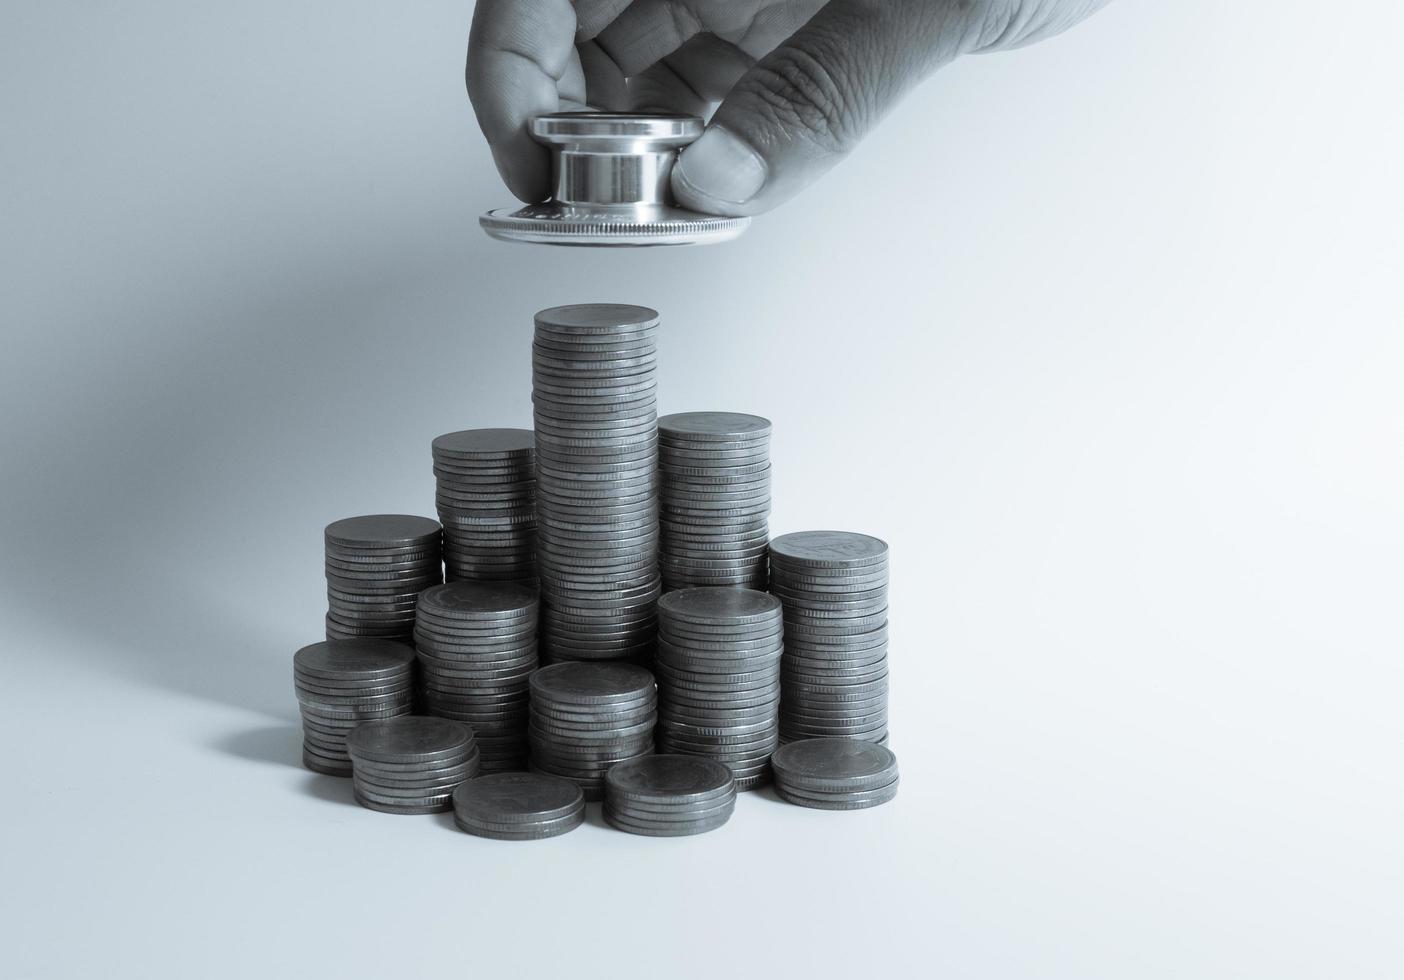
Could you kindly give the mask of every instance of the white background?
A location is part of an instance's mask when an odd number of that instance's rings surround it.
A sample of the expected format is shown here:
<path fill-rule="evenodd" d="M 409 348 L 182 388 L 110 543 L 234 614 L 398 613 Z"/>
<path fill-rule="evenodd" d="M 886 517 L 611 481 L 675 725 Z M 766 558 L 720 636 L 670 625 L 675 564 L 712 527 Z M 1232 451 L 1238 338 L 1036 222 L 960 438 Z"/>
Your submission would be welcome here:
<path fill-rule="evenodd" d="M 1386 977 L 1400 976 L 1403 465 L 1399 14 L 1394 4 L 1120 2 L 1069 34 L 1023 51 L 964 60 L 935 77 L 820 186 L 722 248 L 604 252 L 506 246 L 479 233 L 476 215 L 507 203 L 460 88 L 468 3 L 177 2 L 12 4 L 0 40 L 0 456 L 4 776 L 0 776 L 0 972 L 8 977 L 631 976 Z M 321 633 L 320 528 L 363 511 L 432 511 L 429 439 L 452 428 L 529 422 L 529 324 L 536 308 L 575 301 L 636 301 L 662 310 L 662 407 L 754 411 L 774 419 L 775 531 L 844 527 L 882 535 L 893 546 L 893 738 L 905 781 L 895 804 L 860 814 L 810 812 L 751 793 L 722 832 L 677 842 L 633 838 L 592 824 L 552 842 L 495 845 L 454 832 L 447 818 L 393 818 L 355 808 L 345 783 L 300 771 L 289 658 Z"/>

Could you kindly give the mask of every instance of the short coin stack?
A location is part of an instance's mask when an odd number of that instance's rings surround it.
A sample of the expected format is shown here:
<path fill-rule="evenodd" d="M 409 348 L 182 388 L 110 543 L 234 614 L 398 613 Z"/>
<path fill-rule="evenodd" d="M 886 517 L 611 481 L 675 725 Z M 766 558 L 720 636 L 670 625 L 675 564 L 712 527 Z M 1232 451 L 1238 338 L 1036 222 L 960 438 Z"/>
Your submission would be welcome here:
<path fill-rule="evenodd" d="M 899 779 L 896 757 L 887 747 L 869 742 L 840 738 L 817 738 L 791 742 L 780 748 L 773 757 L 776 793 L 790 803 L 817 809 L 844 810 L 870 808 L 887 802 L 896 797 Z"/>
<path fill-rule="evenodd" d="M 357 802 L 370 809 L 391 813 L 409 814 L 438 812 L 451 809 L 451 795 L 459 784 L 477 775 L 480 759 L 471 729 L 461 723 L 441 718 L 408 716 L 386 720 L 365 722 L 354 728 L 347 740 L 347 749 L 353 764 L 353 790 Z"/>
<path fill-rule="evenodd" d="M 655 665 L 660 701 L 657 740 L 660 751 L 703 756 L 725 764 L 734 774 L 738 789 L 747 790 L 765 782 L 769 774 L 768 759 L 779 743 L 780 674 L 783 645 L 782 605 L 775 597 L 756 590 L 714 587 L 685 589 L 665 594 L 660 601 L 660 633 Z"/>
<path fill-rule="evenodd" d="M 538 570 L 542 598 L 541 635 L 543 652 L 551 661 L 647 658 L 656 634 L 658 512 L 656 493 L 656 311 L 639 306 L 582 305 L 552 308 L 536 314 L 533 350 L 533 393 L 537 470 Z"/>
<path fill-rule="evenodd" d="M 531 719 L 529 731 L 533 770 L 568 778 L 581 787 L 588 801 L 603 799 L 603 778 L 612 765 L 653 753 L 653 732 L 657 718 L 657 689 L 652 675 L 643 667 L 620 663 L 562 663 L 538 669 L 531 677 Z"/>
<path fill-rule="evenodd" d="M 374 515 L 338 520 L 325 528 L 325 572 L 328 588 L 327 639 L 380 638 L 408 640 L 412 634 L 418 593 L 428 586 L 442 582 L 440 524 L 430 519 L 407 515 Z"/>
<path fill-rule="evenodd" d="M 758 416 L 723 412 L 695 412 L 666 415 L 658 421 L 661 519 L 659 563 L 665 590 L 694 586 L 735 586 L 764 590 L 767 579 L 766 549 L 771 496 L 769 449 L 771 422 Z"/>
<path fill-rule="evenodd" d="M 461 784 L 455 791 L 452 799 L 456 823 L 461 830 L 476 836 L 500 840 L 534 840 L 558 836 L 578 827 L 584 820 L 585 801 L 581 789 L 569 780 L 540 773 L 506 772 L 482 776 Z"/>
<path fill-rule="evenodd" d="M 526 734 L 530 675 L 538 666 L 536 635 L 538 603 L 534 589 L 520 583 L 463 581 L 431 587 L 420 594 L 414 636 L 418 651 L 425 708 L 429 714 L 462 722 L 473 728 L 481 754 L 481 768 L 488 772 L 525 768 L 527 756 Z"/>
<path fill-rule="evenodd" d="M 714 830 L 726 823 L 734 810 L 736 795 L 735 781 L 727 767 L 711 760 L 685 755 L 662 754 L 643 757 L 611 767 L 605 779 L 604 817 L 616 829 L 644 836 L 687 836 Z"/>
<path fill-rule="evenodd" d="M 432 442 L 433 467 L 437 485 L 436 502 L 444 539 L 443 548 L 448 580 L 534 581 L 536 539 L 534 437 L 530 430 L 510 428 L 488 428 L 459 431 L 440 436 Z"/>
<path fill-rule="evenodd" d="M 782 666 L 783 695 L 779 720 L 783 741 L 822 737 L 846 737 L 882 743 L 887 737 L 888 706 L 887 621 L 888 545 L 873 536 L 841 531 L 810 531 L 783 535 L 770 542 L 771 592 L 784 604 L 785 650 Z"/>
<path fill-rule="evenodd" d="M 408 715 L 413 709 L 414 683 L 414 653 L 407 644 L 389 640 L 355 639 L 319 642 L 303 647 L 294 654 L 294 681 L 304 732 L 303 764 L 310 770 L 328 775 L 351 776 L 352 764 L 346 750 L 346 737 L 359 722 Z"/>

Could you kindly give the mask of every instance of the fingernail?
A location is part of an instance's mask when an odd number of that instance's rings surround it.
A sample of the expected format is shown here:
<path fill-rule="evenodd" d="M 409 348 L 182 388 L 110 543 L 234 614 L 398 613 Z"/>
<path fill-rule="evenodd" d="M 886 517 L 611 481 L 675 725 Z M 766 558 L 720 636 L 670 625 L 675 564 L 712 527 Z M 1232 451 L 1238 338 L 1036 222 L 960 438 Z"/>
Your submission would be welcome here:
<path fill-rule="evenodd" d="M 750 200 L 764 185 L 767 174 L 765 162 L 750 146 L 725 129 L 710 127 L 696 142 L 683 149 L 676 167 L 676 176 L 692 193 L 727 203 L 740 204 Z"/>

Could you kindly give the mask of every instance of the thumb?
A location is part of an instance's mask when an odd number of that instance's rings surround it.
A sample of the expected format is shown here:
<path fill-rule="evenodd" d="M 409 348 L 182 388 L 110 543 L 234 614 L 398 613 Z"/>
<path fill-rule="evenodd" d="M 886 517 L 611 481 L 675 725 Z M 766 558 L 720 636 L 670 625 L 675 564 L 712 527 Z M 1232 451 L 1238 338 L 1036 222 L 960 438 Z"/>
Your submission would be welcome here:
<path fill-rule="evenodd" d="M 701 138 L 683 151 L 671 177 L 674 194 L 681 205 L 707 213 L 746 216 L 771 209 L 818 178 L 846 155 L 900 97 L 935 68 L 976 47 L 985 25 L 980 4 L 962 0 L 832 0 L 798 31 L 745 74 L 726 96 Z"/>

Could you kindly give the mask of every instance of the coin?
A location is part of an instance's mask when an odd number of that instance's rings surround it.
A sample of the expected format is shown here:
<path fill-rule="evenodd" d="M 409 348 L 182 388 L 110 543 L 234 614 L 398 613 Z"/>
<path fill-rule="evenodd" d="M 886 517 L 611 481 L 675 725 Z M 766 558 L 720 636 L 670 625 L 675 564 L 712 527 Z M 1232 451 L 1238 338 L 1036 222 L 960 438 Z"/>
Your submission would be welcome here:
<path fill-rule="evenodd" d="M 443 719 L 421 716 L 409 716 L 387 720 L 367 722 L 354 729 L 348 740 L 348 751 L 352 758 L 384 763 L 408 763 L 450 760 L 466 756 L 474 744 L 471 730 L 461 724 Z"/>
<path fill-rule="evenodd" d="M 709 760 L 685 755 L 653 755 L 621 764 L 612 769 L 605 782 L 612 803 L 635 801 L 682 804 L 709 802 L 725 796 L 732 790 L 732 776 L 728 769 Z"/>
<path fill-rule="evenodd" d="M 723 412 L 694 412 L 663 416 L 659 421 L 660 527 L 659 565 L 667 591 L 694 586 L 735 587 L 765 587 L 767 522 L 770 506 L 769 421 L 757 416 Z"/>
<path fill-rule="evenodd" d="M 432 449 L 435 455 L 473 459 L 495 460 L 531 457 L 534 446 L 531 430 L 512 428 L 479 428 L 448 433 L 435 438 L 432 443 Z"/>
<path fill-rule="evenodd" d="M 778 749 L 772 759 L 777 785 L 800 792 L 842 794 L 868 791 L 887 785 L 898 777 L 897 757 L 887 747 L 850 739 L 816 738 L 791 742 Z"/>
<path fill-rule="evenodd" d="M 359 637 L 397 639 L 407 639 L 413 625 L 413 608 L 419 591 L 443 580 L 440 559 L 440 524 L 423 517 L 388 514 L 349 518 L 334 522 L 325 528 L 325 574 L 328 586 L 327 640 L 338 640 Z"/>
<path fill-rule="evenodd" d="M 603 793 L 601 779 L 610 765 L 653 752 L 652 735 L 657 716 L 657 694 L 652 675 L 643 667 L 617 662 L 564 662 L 541 668 L 531 678 L 532 699 L 528 732 L 533 767 L 544 771 L 573 778 L 591 800 Z"/>
<path fill-rule="evenodd" d="M 616 764 L 605 775 L 605 818 L 613 827 L 633 833 L 661 836 L 676 836 L 704 832 L 723 825 L 734 811 L 736 783 L 729 768 L 714 761 L 687 755 L 668 754 L 647 756 Z"/>
<path fill-rule="evenodd" d="M 437 437 L 432 443 L 438 514 L 444 526 L 444 555 L 447 581 L 529 581 L 535 572 L 535 436 L 529 429 L 487 428 L 458 431 Z"/>
<path fill-rule="evenodd" d="M 459 829 L 477 837 L 502 841 L 518 841 L 546 839 L 567 833 L 584 823 L 583 794 L 580 813 L 554 820 L 520 825 L 501 825 L 478 821 L 467 821 L 456 817 L 455 822 Z M 532 773 L 503 773 L 503 775 L 544 775 Z"/>
<path fill-rule="evenodd" d="M 898 784 L 895 780 L 891 785 L 882 789 L 868 792 L 833 796 L 821 794 L 806 794 L 786 788 L 781 788 L 777 782 L 777 795 L 788 803 L 815 809 L 840 810 L 851 810 L 871 808 L 889 802 L 897 795 Z"/>

